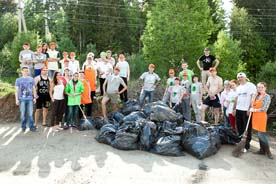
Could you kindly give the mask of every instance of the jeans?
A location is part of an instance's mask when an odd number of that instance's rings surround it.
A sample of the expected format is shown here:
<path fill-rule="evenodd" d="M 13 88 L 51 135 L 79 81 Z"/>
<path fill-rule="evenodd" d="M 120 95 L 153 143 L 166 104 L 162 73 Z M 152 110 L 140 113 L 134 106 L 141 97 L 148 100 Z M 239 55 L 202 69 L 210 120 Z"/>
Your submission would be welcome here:
<path fill-rule="evenodd" d="M 33 110 L 33 101 L 31 100 L 23 100 L 25 101 L 20 101 L 20 112 L 21 124 L 21 128 L 24 129 L 26 128 L 26 123 L 28 117 L 28 123 L 29 123 L 28 125 L 30 129 L 34 129 L 36 127 L 34 127 Z"/>
<path fill-rule="evenodd" d="M 142 90 L 142 95 L 141 93 L 139 101 L 141 106 L 143 105 L 145 100 L 148 95 L 149 98 L 149 103 L 152 102 L 153 102 L 154 95 L 154 91 L 150 91 Z"/>
<path fill-rule="evenodd" d="M 258 137 L 260 142 L 262 142 L 266 145 L 269 145 L 269 141 L 267 137 L 265 132 L 262 132 L 258 131 L 257 134 L 258 132 Z"/>
<path fill-rule="evenodd" d="M 229 126 L 230 122 L 229 121 L 229 117 L 227 117 L 226 112 L 227 109 L 224 105 L 223 107 L 223 113 L 225 122 L 225 126 Z"/>
<path fill-rule="evenodd" d="M 76 126 L 77 124 L 77 119 L 78 115 L 79 107 L 78 105 L 73 105 L 75 106 L 69 106 L 68 122 L 66 122 L 67 124 L 66 123 L 67 127 L 69 125 L 69 121 L 72 120 L 71 123 L 72 126 Z"/>
<path fill-rule="evenodd" d="M 200 102 L 201 104 L 201 100 L 191 100 L 192 104 L 193 112 L 194 110 L 196 122 L 201 122 L 201 111 L 198 106 L 199 104 Z"/>
<path fill-rule="evenodd" d="M 182 109 L 182 114 L 185 120 L 187 121 L 191 121 L 191 109 L 190 102 L 190 98 L 186 98 L 188 99 L 182 99 L 181 103 Z"/>
<path fill-rule="evenodd" d="M 48 70 L 48 75 L 52 80 L 55 72 L 55 71 L 56 70 Z"/>

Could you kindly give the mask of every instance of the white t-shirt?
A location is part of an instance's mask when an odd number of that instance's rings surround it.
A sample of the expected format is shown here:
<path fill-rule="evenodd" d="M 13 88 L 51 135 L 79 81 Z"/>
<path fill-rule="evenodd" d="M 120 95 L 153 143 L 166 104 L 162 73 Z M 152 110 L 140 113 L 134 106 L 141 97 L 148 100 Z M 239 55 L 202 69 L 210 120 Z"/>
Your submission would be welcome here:
<path fill-rule="evenodd" d="M 224 89 L 220 96 L 220 102 L 225 108 L 227 105 L 227 104 L 226 100 L 231 91 L 232 90 L 228 91 L 227 91 Z"/>
<path fill-rule="evenodd" d="M 73 72 L 73 74 L 79 71 L 80 67 L 79 66 L 79 61 L 77 60 L 70 60 L 69 63 L 69 67 L 68 65 L 69 69 Z"/>
<path fill-rule="evenodd" d="M 102 61 L 98 61 L 97 64 L 97 68 L 99 71 L 99 78 L 101 78 L 105 79 L 108 75 L 112 74 L 113 70 L 113 68 L 111 64 L 107 62 Z"/>
<path fill-rule="evenodd" d="M 232 114 L 233 112 L 233 108 L 235 101 L 235 100 L 237 96 L 237 92 L 232 90 L 231 89 L 226 98 L 226 102 L 229 102 L 228 109 L 227 107 L 227 112 L 228 114 Z"/>
<path fill-rule="evenodd" d="M 249 82 L 246 82 L 246 83 L 242 85 L 240 84 L 237 88 L 237 104 L 236 108 L 237 110 L 248 111 L 251 104 L 251 96 L 252 94 L 256 94 L 256 87 L 253 83 Z"/>
<path fill-rule="evenodd" d="M 128 69 L 129 69 L 129 65 L 127 61 L 120 61 L 116 64 L 117 65 L 115 66 L 120 68 L 120 75 L 119 73 L 120 77 L 125 77 L 125 78 L 129 76 Z"/>
<path fill-rule="evenodd" d="M 175 77 L 169 77 L 167 80 L 166 84 L 168 85 L 166 86 L 174 86 L 175 84 Z"/>
<path fill-rule="evenodd" d="M 156 81 L 160 81 L 161 80 L 157 74 L 156 73 L 144 72 L 140 77 L 140 79 L 144 80 L 144 83 L 143 90 L 150 91 L 154 91 L 155 89 L 155 83 Z"/>
<path fill-rule="evenodd" d="M 49 58 L 59 58 L 59 51 L 53 50 L 48 50 L 47 52 L 49 56 Z M 58 62 L 48 62 L 48 69 L 51 70 L 58 70 Z"/>
<path fill-rule="evenodd" d="M 183 91 L 183 87 L 179 85 L 180 86 L 173 86 L 169 88 L 170 94 L 170 99 L 171 103 L 177 103 L 181 101 Z"/>
<path fill-rule="evenodd" d="M 201 100 L 201 93 L 202 83 L 198 82 L 196 83 L 192 83 L 191 86 L 191 100 Z"/>

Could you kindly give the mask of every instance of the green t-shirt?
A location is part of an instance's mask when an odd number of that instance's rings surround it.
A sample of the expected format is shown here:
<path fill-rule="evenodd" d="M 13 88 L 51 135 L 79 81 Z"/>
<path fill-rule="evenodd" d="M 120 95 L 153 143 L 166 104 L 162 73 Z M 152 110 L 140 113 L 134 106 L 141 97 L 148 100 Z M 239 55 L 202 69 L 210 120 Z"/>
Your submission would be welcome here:
<path fill-rule="evenodd" d="M 191 83 L 192 81 L 192 77 L 194 74 L 195 73 L 191 70 L 187 69 L 184 71 L 181 71 L 179 74 L 180 81 L 184 80 L 183 79 L 183 73 L 186 72 L 188 75 L 188 79 Z"/>

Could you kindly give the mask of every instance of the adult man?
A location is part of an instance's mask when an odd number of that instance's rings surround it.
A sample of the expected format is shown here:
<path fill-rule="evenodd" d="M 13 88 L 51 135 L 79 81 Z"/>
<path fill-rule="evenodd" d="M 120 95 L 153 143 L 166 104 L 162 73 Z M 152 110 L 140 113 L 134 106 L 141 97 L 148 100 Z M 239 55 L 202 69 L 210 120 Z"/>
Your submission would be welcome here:
<path fill-rule="evenodd" d="M 23 67 L 28 67 L 29 71 L 29 75 L 32 76 L 33 74 L 33 51 L 30 50 L 30 44 L 28 42 L 24 42 L 23 47 L 24 50 L 20 51 L 19 56 L 19 62 L 21 63 L 20 65 L 21 69 Z"/>
<path fill-rule="evenodd" d="M 184 61 L 184 59 L 182 59 L 182 70 L 179 74 L 180 81 L 183 80 L 183 73 L 187 73 L 188 77 L 188 79 L 191 83 L 192 81 L 192 77 L 194 74 L 194 72 L 192 70 L 188 69 L 188 65 L 187 62 Z"/>
<path fill-rule="evenodd" d="M 50 48 L 47 52 L 49 56 L 48 60 L 48 64 L 49 76 L 51 78 L 53 78 L 54 74 L 55 71 L 58 70 L 58 63 L 60 59 L 60 55 L 59 51 L 56 50 L 56 46 L 55 42 L 51 42 L 50 44 Z"/>
<path fill-rule="evenodd" d="M 154 92 L 156 87 L 159 83 L 161 79 L 159 77 L 156 73 L 154 73 L 155 66 L 154 64 L 150 64 L 148 68 L 149 71 L 142 74 L 139 79 L 144 81 L 144 86 L 143 84 L 142 91 L 140 97 L 140 103 L 141 107 L 143 105 L 145 100 L 148 95 L 149 98 L 149 102 L 152 102 L 154 98 Z"/>
<path fill-rule="evenodd" d="M 112 75 L 107 76 L 107 77 L 103 85 L 104 95 L 102 101 L 102 109 L 103 117 L 106 118 L 107 118 L 107 114 L 106 105 L 109 100 L 111 101 L 113 109 L 113 111 L 116 111 L 117 109 L 118 97 L 119 97 L 118 95 L 122 94 L 127 88 L 127 87 L 123 80 L 119 75 L 120 71 L 120 69 L 119 67 L 115 67 L 114 72 L 114 74 Z M 118 90 L 120 85 L 123 85 L 123 89 L 119 91 Z M 106 90 L 106 86 L 107 84 L 107 88 Z"/>
<path fill-rule="evenodd" d="M 223 88 L 223 81 L 221 77 L 217 76 L 217 72 L 215 68 L 210 68 L 209 70 L 211 74 L 211 75 L 208 79 L 206 84 L 204 87 L 205 91 L 209 92 L 208 93 L 208 97 L 203 101 L 203 105 L 201 113 L 202 119 L 204 122 L 205 120 L 205 112 L 208 107 L 212 107 L 214 108 L 215 118 L 215 124 L 218 124 L 219 120 L 219 111 L 221 107 L 220 101 L 218 95 L 222 90 Z"/>
<path fill-rule="evenodd" d="M 237 88 L 237 97 L 236 97 L 233 109 L 234 109 L 233 114 L 236 118 L 236 123 L 239 135 L 241 135 L 244 133 L 250 112 L 251 105 L 254 98 L 254 95 L 256 95 L 256 87 L 253 83 L 246 81 L 248 80 L 245 73 L 241 72 L 237 74 L 237 78 L 239 82 L 239 86 Z M 244 152 L 246 152 L 250 147 L 250 143 L 252 136 L 252 125 L 251 120 L 250 120 L 247 133 L 246 143 Z"/>
<path fill-rule="evenodd" d="M 50 80 L 48 76 L 48 69 L 44 66 L 45 67 L 41 68 L 41 74 L 35 78 L 35 84 L 37 92 L 38 97 L 36 105 L 35 118 L 35 126 L 39 125 L 38 124 L 38 122 L 41 111 L 42 109 L 42 115 L 43 119 L 42 124 L 44 126 L 46 126 L 46 121 L 49 105 L 50 107 L 51 100 L 49 92 L 50 88 Z"/>
<path fill-rule="evenodd" d="M 204 55 L 201 56 L 197 61 L 197 65 L 198 67 L 201 71 L 202 82 L 203 86 L 206 84 L 206 80 L 210 75 L 209 69 L 213 66 L 213 62 L 215 62 L 215 66 L 214 67 L 212 67 L 216 69 L 220 62 L 212 55 L 210 55 L 210 50 L 209 48 L 205 48 L 204 51 Z M 200 63 L 202 63 L 202 67 L 201 65 Z"/>
<path fill-rule="evenodd" d="M 19 105 L 20 109 L 20 113 L 21 123 L 22 132 L 25 132 L 26 128 L 26 122 L 27 118 L 25 117 L 28 117 L 30 131 L 36 131 L 36 127 L 34 126 L 33 113 L 33 101 L 34 103 L 36 102 L 36 98 L 37 96 L 35 86 L 35 82 L 33 78 L 28 76 L 29 74 L 29 68 L 25 66 L 21 69 L 22 77 L 16 79 L 15 86 L 15 95 L 16 105 Z"/>

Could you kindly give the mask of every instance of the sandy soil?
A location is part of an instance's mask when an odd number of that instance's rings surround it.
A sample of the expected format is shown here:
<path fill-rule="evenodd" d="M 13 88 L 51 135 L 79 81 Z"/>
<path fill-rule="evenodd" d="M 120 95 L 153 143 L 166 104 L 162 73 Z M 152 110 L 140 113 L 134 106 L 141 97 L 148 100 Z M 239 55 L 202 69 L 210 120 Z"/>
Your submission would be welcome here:
<path fill-rule="evenodd" d="M 81 132 L 74 130 L 55 132 L 48 128 L 40 128 L 39 132 L 33 133 L 28 131 L 24 133 L 21 132 L 19 123 L 0 123 L 0 173 L 1 183 L 7 184 L 12 183 L 20 184 L 23 183 L 54 183 L 61 184 L 66 183 L 73 184 L 77 183 L 84 184 L 129 183 L 134 184 L 138 183 L 149 184 L 175 183 L 178 184 L 190 183 L 194 184 L 209 183 L 234 183 L 241 184 L 246 183 L 255 184 L 259 183 L 274 184 L 276 180 L 275 170 L 276 166 L 276 160 L 270 160 L 263 156 L 254 155 L 250 152 L 245 154 L 240 158 L 235 158 L 231 156 L 232 146 L 223 146 L 216 155 L 203 160 L 199 160 L 188 154 L 183 157 L 169 157 L 156 155 L 142 151 L 123 151 L 117 150 L 109 146 L 98 143 L 94 138 L 96 134 L 97 130 Z M 276 138 L 270 138 L 272 146 L 272 152 L 276 156 Z M 252 142 L 252 151 L 256 151 L 258 145 L 255 138 Z M 203 167 L 207 167 L 206 171 Z"/>

